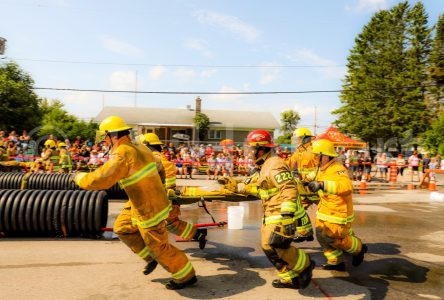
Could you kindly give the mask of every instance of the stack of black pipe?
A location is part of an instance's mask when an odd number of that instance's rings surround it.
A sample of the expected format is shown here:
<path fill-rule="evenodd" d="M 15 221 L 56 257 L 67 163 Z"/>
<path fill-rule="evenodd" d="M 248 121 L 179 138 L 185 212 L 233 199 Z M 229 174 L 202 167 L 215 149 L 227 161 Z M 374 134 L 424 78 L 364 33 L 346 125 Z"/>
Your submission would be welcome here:
<path fill-rule="evenodd" d="M 68 190 L 20 190 L 4 189 L 0 191 L 0 232 L 7 236 L 49 236 L 53 237 L 60 236 L 66 236 L 96 237 L 102 234 L 102 228 L 106 226 L 108 213 L 108 197 L 106 192 L 102 191 Z"/>
<path fill-rule="evenodd" d="M 26 178 L 24 178 L 25 174 L 20 172 L 10 173 L 5 172 L 0 174 L 0 189 L 19 189 L 52 190 L 78 190 L 79 188 L 72 180 L 72 174 L 56 173 L 52 174 L 36 173 L 32 173 Z M 106 190 L 110 199 L 128 199 L 128 198 L 124 190 L 120 188 L 119 183 Z M 24 184 L 22 188 L 23 179 L 25 179 Z"/>

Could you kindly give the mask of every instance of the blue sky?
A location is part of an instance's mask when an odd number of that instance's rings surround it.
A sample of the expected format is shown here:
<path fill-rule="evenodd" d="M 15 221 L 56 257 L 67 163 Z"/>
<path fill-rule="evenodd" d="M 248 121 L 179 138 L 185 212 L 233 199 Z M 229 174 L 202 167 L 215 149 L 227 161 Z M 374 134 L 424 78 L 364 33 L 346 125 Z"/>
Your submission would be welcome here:
<path fill-rule="evenodd" d="M 185 0 L 181 1 L 47 0 L 1 0 L 0 36 L 7 39 L 6 59 L 16 60 L 33 78 L 37 87 L 112 90 L 128 90 L 174 92 L 278 92 L 340 89 L 347 57 L 356 37 L 377 9 L 392 7 L 400 1 L 390 0 L 292 0 L 270 1 L 249 0 L 201 1 Z M 37 90 L 38 96 L 63 100 L 68 111 L 82 118 L 91 118 L 98 114 L 102 106 L 179 107 L 194 106 L 194 98 L 199 95 L 203 100 L 203 108 L 237 110 L 271 111 L 277 119 L 283 110 L 295 108 L 302 116 L 300 124 L 313 130 L 315 106 L 319 134 L 336 118 L 329 113 L 340 105 L 338 93 L 318 93 L 263 95 L 204 95 L 122 94 Z M 444 13 L 444 0 L 425 0 L 424 4 L 429 15 L 429 21 L 435 24 L 439 14 Z"/>

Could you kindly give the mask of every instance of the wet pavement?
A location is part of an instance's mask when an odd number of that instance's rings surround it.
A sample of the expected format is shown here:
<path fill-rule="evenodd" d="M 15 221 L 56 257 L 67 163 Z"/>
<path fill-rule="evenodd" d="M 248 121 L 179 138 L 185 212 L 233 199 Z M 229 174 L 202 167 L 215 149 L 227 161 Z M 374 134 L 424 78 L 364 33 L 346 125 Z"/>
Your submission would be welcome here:
<path fill-rule="evenodd" d="M 417 299 L 444 299 L 444 202 L 430 201 L 430 192 L 425 190 L 387 189 L 373 185 L 366 195 L 354 194 L 355 212 L 354 232 L 368 245 L 369 251 L 360 267 L 351 266 L 351 257 L 346 257 L 347 272 L 326 271 L 316 268 L 314 272 L 313 281 L 307 289 L 301 291 L 271 288 L 271 281 L 276 278 L 276 273 L 260 248 L 260 221 L 262 214 L 260 201 L 233 203 L 218 201 L 208 202 L 207 206 L 216 221 L 227 221 L 228 206 L 244 206 L 243 229 L 211 228 L 206 249 L 200 251 L 194 242 L 177 242 L 171 237 L 171 242 L 186 252 L 196 269 L 199 281 L 195 287 L 178 291 L 167 291 L 162 286 L 169 278 L 169 274 L 160 268 L 149 276 L 143 276 L 139 271 L 144 264 L 118 240 L 46 239 L 0 239 L 0 299 L 22 299 L 31 297 L 35 299 L 151 299 L 160 297 L 166 299 L 184 298 L 199 299 Z M 182 205 L 182 219 L 198 223 L 212 223 L 211 217 L 196 204 Z M 318 243 L 314 241 L 299 244 L 320 266 L 325 261 Z M 124 204 L 120 201 L 111 201 L 109 209 L 109 227 Z M 209 185 L 207 180 L 179 181 L 179 184 Z M 309 214 L 314 220 L 315 209 L 310 207 Z"/>

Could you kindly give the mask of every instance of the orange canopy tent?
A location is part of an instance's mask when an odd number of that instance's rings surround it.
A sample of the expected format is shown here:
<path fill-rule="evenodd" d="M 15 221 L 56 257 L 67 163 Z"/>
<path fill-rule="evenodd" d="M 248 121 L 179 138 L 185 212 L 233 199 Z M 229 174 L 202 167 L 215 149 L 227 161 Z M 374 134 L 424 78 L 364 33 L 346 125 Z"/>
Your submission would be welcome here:
<path fill-rule="evenodd" d="M 356 148 L 366 148 L 367 144 L 364 142 L 358 141 L 351 138 L 342 133 L 334 127 L 330 126 L 326 131 L 316 136 L 316 140 L 321 139 L 327 139 L 331 141 L 334 145 L 335 147 Z"/>
<path fill-rule="evenodd" d="M 234 144 L 234 141 L 230 139 L 226 139 L 222 140 L 219 144 L 221 146 L 229 146 Z"/>

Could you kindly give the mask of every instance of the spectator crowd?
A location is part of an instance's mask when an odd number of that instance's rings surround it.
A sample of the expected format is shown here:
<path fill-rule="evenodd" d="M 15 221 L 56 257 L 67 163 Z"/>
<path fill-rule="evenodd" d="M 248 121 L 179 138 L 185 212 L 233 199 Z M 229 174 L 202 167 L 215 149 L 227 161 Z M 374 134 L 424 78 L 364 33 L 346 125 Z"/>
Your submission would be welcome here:
<path fill-rule="evenodd" d="M 255 168 L 254 158 L 246 147 L 242 147 L 241 144 L 214 147 L 210 144 L 175 143 L 169 142 L 163 149 L 163 153 L 168 160 L 173 161 L 176 165 L 178 178 L 191 178 L 195 175 L 206 174 L 208 179 L 217 179 L 221 176 L 246 176 L 252 174 Z M 49 135 L 46 139 L 36 141 L 24 130 L 20 136 L 14 130 L 7 134 L 0 130 L 0 161 L 36 162 L 44 155 L 44 143 L 49 140 L 54 141 L 56 145 L 65 144 L 71 159 L 72 166 L 70 170 L 93 169 L 98 167 L 107 161 L 109 148 L 103 143 L 99 143 L 89 139 L 83 139 L 79 136 L 72 140 L 66 139 L 60 140 L 54 135 Z M 364 174 L 367 180 L 377 178 L 384 181 L 388 181 L 389 166 L 396 165 L 398 175 L 404 176 L 406 168 L 409 172 L 411 182 L 412 181 L 421 179 L 421 173 L 428 169 L 444 169 L 444 161 L 439 154 L 431 156 L 427 153 L 423 154 L 414 151 L 407 157 L 400 153 L 395 158 L 388 153 L 378 153 L 372 157 L 369 151 L 347 150 L 339 150 L 339 159 L 348 169 L 351 180 L 360 180 Z M 289 159 L 292 153 L 287 147 L 277 146 L 276 153 L 284 159 Z"/>

